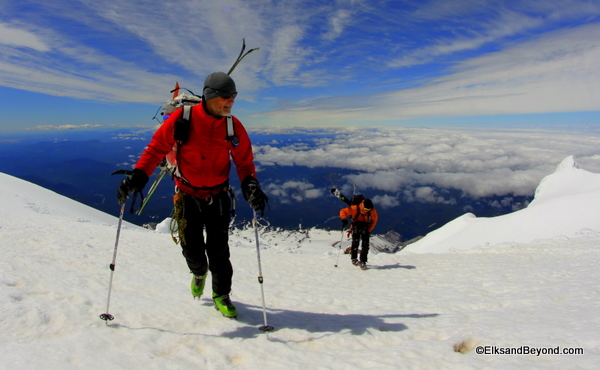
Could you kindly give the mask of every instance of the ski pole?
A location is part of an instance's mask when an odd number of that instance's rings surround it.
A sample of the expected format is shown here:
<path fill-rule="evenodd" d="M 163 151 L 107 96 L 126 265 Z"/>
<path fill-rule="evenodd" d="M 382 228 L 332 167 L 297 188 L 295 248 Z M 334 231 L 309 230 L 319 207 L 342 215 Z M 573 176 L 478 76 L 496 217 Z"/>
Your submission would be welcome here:
<path fill-rule="evenodd" d="M 255 210 L 253 210 L 253 217 L 252 222 L 254 227 L 255 233 L 256 245 L 257 251 L 258 267 L 259 271 L 258 280 L 261 288 L 262 302 L 264 325 L 258 328 L 261 332 L 269 332 L 274 330 L 274 327 L 268 325 L 267 320 L 263 283 L 262 269 L 261 265 L 260 250 L 259 237 L 258 228 L 257 215 Z"/>
<path fill-rule="evenodd" d="M 333 266 L 337 268 L 338 266 L 338 262 L 341 250 L 342 244 L 344 233 L 344 227 L 342 227 L 342 231 L 341 238 L 339 246 L 338 253 L 336 260 L 336 264 Z"/>
<path fill-rule="evenodd" d="M 123 218 L 125 207 L 125 203 L 121 206 L 117 229 L 116 239 L 114 248 L 112 261 L 109 267 L 111 271 L 109 285 L 107 303 L 106 313 L 101 314 L 99 317 L 103 320 L 105 320 L 108 326 L 108 321 L 112 321 L 115 317 L 109 313 L 109 308 L 111 295 L 113 276 L 115 268 L 116 262 L 116 258 L 120 233 Z"/>

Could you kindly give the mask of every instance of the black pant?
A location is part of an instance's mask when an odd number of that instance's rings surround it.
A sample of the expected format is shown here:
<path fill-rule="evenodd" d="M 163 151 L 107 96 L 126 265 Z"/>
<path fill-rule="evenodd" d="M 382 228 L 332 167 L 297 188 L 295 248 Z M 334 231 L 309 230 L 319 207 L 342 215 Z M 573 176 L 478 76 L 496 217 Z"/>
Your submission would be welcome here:
<path fill-rule="evenodd" d="M 195 275 L 204 275 L 210 269 L 212 280 L 212 291 L 218 295 L 229 294 L 231 290 L 233 270 L 230 260 L 230 254 L 228 240 L 231 201 L 226 191 L 224 191 L 210 198 L 206 199 L 199 199 L 189 195 L 184 196 L 184 218 L 186 222 L 184 233 L 184 242 L 181 243 L 183 255 L 191 272 Z M 206 240 L 204 236 L 204 230 L 206 230 Z"/>
<path fill-rule="evenodd" d="M 354 222 L 352 225 L 352 234 L 351 255 L 351 259 L 357 259 L 358 253 L 359 243 L 362 242 L 361 247 L 360 261 L 366 263 L 368 255 L 369 247 L 369 240 L 370 234 L 368 230 L 368 224 L 364 222 Z"/>

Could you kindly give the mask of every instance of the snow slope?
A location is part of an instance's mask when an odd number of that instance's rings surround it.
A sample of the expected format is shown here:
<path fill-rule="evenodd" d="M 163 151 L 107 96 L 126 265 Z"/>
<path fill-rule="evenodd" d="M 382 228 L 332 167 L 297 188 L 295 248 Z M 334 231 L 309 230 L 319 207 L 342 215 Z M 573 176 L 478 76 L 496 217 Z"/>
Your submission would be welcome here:
<path fill-rule="evenodd" d="M 105 312 L 117 219 L 18 179 L 0 173 L 0 240 L 3 258 L 0 262 L 0 369 L 219 369 L 228 368 L 251 369 L 395 369 L 568 368 L 595 369 L 600 361 L 600 292 L 598 267 L 600 263 L 598 215 L 583 210 L 583 205 L 596 205 L 599 186 L 597 176 L 567 165 L 544 180 L 530 208 L 511 215 L 517 224 L 526 222 L 529 226 L 510 225 L 505 216 L 493 219 L 459 218 L 409 248 L 395 254 L 371 253 L 368 271 L 361 271 L 331 245 L 341 234 L 312 229 L 299 232 L 261 233 L 261 252 L 268 322 L 277 329 L 268 335 L 257 330 L 263 320 L 254 230 L 233 230 L 230 244 L 235 272 L 232 297 L 239 310 L 239 320 L 224 319 L 212 307 L 210 299 L 192 300 L 189 290 L 190 277 L 179 249 L 167 233 L 151 231 L 126 223 L 121 233 L 109 311 L 116 319 L 108 324 L 97 317 Z M 519 355 L 477 354 L 477 346 L 491 350 L 583 349 L 584 355 Z M 563 218 L 562 214 L 579 215 L 585 212 L 586 218 Z M 466 249 L 464 240 L 481 240 Z M 490 231 L 504 228 L 512 232 L 502 234 Z M 446 253 L 439 246 L 444 234 Z M 434 253 L 420 251 L 430 244 Z"/>

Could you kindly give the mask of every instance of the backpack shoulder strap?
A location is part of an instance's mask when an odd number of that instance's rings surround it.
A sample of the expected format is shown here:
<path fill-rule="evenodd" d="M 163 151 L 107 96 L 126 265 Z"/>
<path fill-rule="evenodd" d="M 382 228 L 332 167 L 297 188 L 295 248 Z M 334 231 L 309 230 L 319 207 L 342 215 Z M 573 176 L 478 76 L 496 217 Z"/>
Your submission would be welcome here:
<path fill-rule="evenodd" d="M 227 140 L 232 142 L 231 143 L 236 147 L 239 143 L 239 139 L 235 134 L 234 125 L 232 116 L 228 116 L 226 117 L 227 121 Z"/>
<path fill-rule="evenodd" d="M 183 145 L 187 142 L 189 138 L 190 128 L 190 122 L 191 110 L 192 106 L 188 105 L 184 105 L 181 117 L 175 122 L 175 125 L 173 135 L 174 140 L 179 144 Z"/>
<path fill-rule="evenodd" d="M 173 137 L 176 142 L 174 147 L 172 148 L 172 152 L 174 152 L 173 159 L 175 160 L 170 162 L 171 168 L 171 173 L 173 177 L 181 178 L 185 180 L 178 166 L 180 158 L 180 147 L 188 141 L 191 128 L 190 129 L 191 123 L 190 124 L 191 111 L 192 105 L 185 105 L 181 108 L 183 108 L 182 115 L 175 123 Z"/>
<path fill-rule="evenodd" d="M 192 106 L 190 105 L 184 105 L 183 108 L 183 112 L 182 116 L 185 120 L 189 120 L 190 118 L 191 110 Z"/>

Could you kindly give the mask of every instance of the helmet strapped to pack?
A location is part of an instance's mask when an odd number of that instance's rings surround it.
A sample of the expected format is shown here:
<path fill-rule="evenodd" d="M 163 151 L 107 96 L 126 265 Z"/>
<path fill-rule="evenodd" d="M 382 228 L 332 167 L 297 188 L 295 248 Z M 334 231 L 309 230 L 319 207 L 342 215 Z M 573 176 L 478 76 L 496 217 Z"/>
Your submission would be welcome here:
<path fill-rule="evenodd" d="M 201 96 L 196 95 L 190 90 L 186 88 L 180 88 L 178 83 L 176 82 L 175 88 L 170 91 L 173 95 L 172 99 L 166 101 L 158 110 L 162 109 L 161 115 L 162 117 L 162 121 L 161 123 L 168 119 L 170 115 L 178 109 L 186 105 L 193 106 L 199 104 L 202 100 Z M 179 93 L 180 90 L 185 90 L 190 94 L 184 93 Z M 156 115 L 152 118 L 156 120 Z"/>

